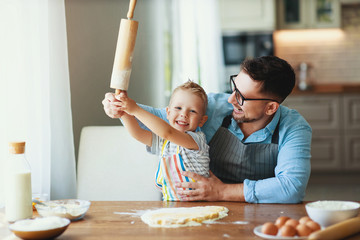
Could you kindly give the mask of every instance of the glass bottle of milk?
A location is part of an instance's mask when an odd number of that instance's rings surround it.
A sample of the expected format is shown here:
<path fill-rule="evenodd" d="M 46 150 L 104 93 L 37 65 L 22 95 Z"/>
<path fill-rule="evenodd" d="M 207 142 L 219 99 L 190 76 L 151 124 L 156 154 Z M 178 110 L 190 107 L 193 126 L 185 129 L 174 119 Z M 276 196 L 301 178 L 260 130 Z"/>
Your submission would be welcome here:
<path fill-rule="evenodd" d="M 9 158 L 7 164 L 6 178 L 5 187 L 5 212 L 7 220 L 11 222 L 21 219 L 31 218 L 33 213 L 32 204 L 31 174 L 30 166 L 25 157 L 25 142 L 9 142 Z"/>

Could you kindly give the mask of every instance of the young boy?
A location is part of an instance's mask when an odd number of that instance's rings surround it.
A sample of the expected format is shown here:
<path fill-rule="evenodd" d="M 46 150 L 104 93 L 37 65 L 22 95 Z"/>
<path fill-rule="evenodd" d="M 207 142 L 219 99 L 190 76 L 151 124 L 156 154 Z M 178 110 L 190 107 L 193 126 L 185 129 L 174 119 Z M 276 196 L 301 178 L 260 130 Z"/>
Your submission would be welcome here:
<path fill-rule="evenodd" d="M 148 151 L 154 154 L 158 154 L 160 157 L 159 165 L 156 174 L 156 185 L 162 189 L 163 197 L 163 201 L 180 201 L 184 200 L 177 192 L 175 185 L 177 182 L 194 181 L 181 175 L 181 171 L 191 171 L 209 178 L 209 147 L 206 143 L 205 134 L 200 131 L 196 131 L 198 127 L 202 127 L 208 118 L 205 114 L 207 105 L 207 96 L 202 87 L 192 81 L 188 81 L 175 89 L 172 94 L 169 105 L 166 109 L 168 123 L 138 106 L 135 101 L 128 97 L 124 94 L 120 94 L 120 103 L 117 103 L 125 113 L 121 118 L 124 125 L 135 139 L 147 145 Z M 150 131 L 141 128 L 135 118 L 142 122 Z"/>

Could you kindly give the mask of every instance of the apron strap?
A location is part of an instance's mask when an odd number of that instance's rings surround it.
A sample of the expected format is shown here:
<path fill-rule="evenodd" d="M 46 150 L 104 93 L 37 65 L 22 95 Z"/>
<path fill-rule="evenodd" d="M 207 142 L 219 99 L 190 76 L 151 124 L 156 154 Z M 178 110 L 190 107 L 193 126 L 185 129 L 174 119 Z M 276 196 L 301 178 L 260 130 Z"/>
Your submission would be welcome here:
<path fill-rule="evenodd" d="M 229 115 L 224 118 L 221 126 L 225 128 L 228 128 L 231 122 L 232 116 L 233 115 Z"/>
<path fill-rule="evenodd" d="M 164 140 L 161 150 L 161 156 L 163 156 L 165 147 L 169 141 L 168 140 Z"/>
<path fill-rule="evenodd" d="M 280 121 L 279 121 L 276 127 L 272 137 L 272 143 L 277 144 L 278 144 L 279 138 L 279 127 Z"/>

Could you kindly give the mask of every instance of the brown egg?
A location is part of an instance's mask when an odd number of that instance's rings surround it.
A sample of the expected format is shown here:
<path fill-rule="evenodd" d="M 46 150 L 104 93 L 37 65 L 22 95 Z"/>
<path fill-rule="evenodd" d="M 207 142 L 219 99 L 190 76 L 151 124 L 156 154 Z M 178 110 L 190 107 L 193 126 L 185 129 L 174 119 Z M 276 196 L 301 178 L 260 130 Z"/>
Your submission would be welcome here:
<path fill-rule="evenodd" d="M 314 231 L 309 227 L 304 224 L 300 224 L 296 226 L 297 235 L 300 236 L 306 236 L 310 235 L 311 231 L 312 232 Z"/>
<path fill-rule="evenodd" d="M 277 218 L 275 222 L 275 225 L 280 229 L 285 223 L 288 219 L 290 219 L 289 217 L 285 216 L 281 216 Z"/>
<path fill-rule="evenodd" d="M 275 235 L 273 236 L 277 235 L 278 229 L 276 225 L 274 223 L 270 222 L 267 222 L 263 224 L 261 229 L 262 233 L 270 235 Z"/>
<path fill-rule="evenodd" d="M 299 226 L 299 221 L 295 219 L 290 219 L 292 218 L 288 219 L 285 223 L 285 225 L 289 225 L 294 227 L 295 229 L 298 224 Z"/>
<path fill-rule="evenodd" d="M 308 221 L 306 222 L 306 226 L 307 226 L 313 230 L 314 231 L 320 230 L 321 228 L 321 226 L 317 223 L 311 220 L 312 221 Z"/>
<path fill-rule="evenodd" d="M 309 217 L 307 216 L 303 216 L 305 217 L 301 217 L 299 220 L 299 223 L 301 224 L 305 224 L 307 221 L 311 221 L 313 220 Z"/>
<path fill-rule="evenodd" d="M 296 233 L 296 229 L 292 226 L 288 225 L 285 225 L 283 226 L 279 229 L 281 237 L 282 236 L 291 237 L 295 236 L 297 232 Z"/>

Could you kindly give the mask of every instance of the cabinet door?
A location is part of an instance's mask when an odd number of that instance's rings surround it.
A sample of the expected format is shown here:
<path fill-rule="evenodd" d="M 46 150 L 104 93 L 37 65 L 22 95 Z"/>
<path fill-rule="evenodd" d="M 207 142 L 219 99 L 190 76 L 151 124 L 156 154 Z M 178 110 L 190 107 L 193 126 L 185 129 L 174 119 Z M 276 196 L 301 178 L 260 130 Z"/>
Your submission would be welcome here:
<path fill-rule="evenodd" d="M 345 167 L 350 170 L 360 169 L 360 134 L 346 134 L 344 144 L 345 153 L 346 161 L 346 165 Z"/>
<path fill-rule="evenodd" d="M 360 96 L 358 95 L 345 95 L 344 98 L 343 109 L 344 107 L 344 121 L 345 129 L 351 131 L 360 131 Z"/>
<path fill-rule="evenodd" d="M 340 119 L 341 115 L 340 108 L 341 98 L 336 94 L 330 94 L 325 96 L 289 96 L 284 103 L 284 105 L 296 110 L 306 119 L 312 128 L 314 132 L 324 130 L 336 130 L 341 129 L 341 121 Z"/>
<path fill-rule="evenodd" d="M 220 17 L 221 21 L 221 27 L 223 31 L 273 31 L 275 28 L 275 0 L 219 0 Z"/>
<path fill-rule="evenodd" d="M 311 14 L 311 27 L 314 28 L 339 28 L 340 26 L 340 4 L 339 0 L 313 0 L 310 2 L 312 6 L 310 6 L 311 10 L 310 12 Z"/>
<path fill-rule="evenodd" d="M 303 29 L 308 27 L 307 25 L 307 21 L 306 14 L 308 6 L 308 0 L 277 0 L 277 24 L 279 29 Z"/>
<path fill-rule="evenodd" d="M 302 29 L 325 28 L 336 28 L 340 27 L 340 0 L 277 0 L 277 17 L 278 25 L 277 23 L 279 29 Z"/>
<path fill-rule="evenodd" d="M 350 94 L 344 96 L 343 102 L 344 114 L 344 130 L 345 140 L 344 144 L 346 160 L 346 168 L 351 169 L 360 169 L 360 95 Z"/>
<path fill-rule="evenodd" d="M 341 137 L 339 133 L 335 131 L 331 131 L 327 133 L 329 134 L 324 133 L 320 134 L 313 133 L 312 139 L 311 150 L 311 164 L 312 170 L 335 170 L 342 166 L 341 159 L 344 159 L 342 152 L 342 146 L 343 146 Z"/>

